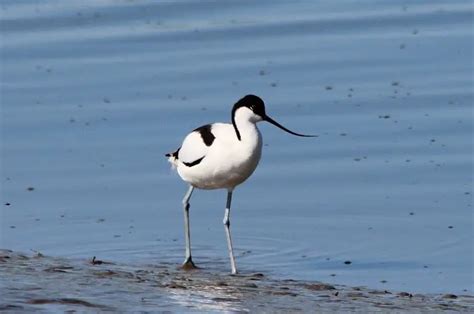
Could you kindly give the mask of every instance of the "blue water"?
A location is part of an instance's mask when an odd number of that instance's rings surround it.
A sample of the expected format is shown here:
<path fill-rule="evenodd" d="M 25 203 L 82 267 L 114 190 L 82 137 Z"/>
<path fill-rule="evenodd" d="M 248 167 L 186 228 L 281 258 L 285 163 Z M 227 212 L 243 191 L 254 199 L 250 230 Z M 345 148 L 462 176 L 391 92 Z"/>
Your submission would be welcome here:
<path fill-rule="evenodd" d="M 316 139 L 295 138 L 269 125 L 261 125 L 265 146 L 261 163 L 255 174 L 233 194 L 232 227 L 238 265 L 243 272 L 263 272 L 279 278 L 308 279 L 369 287 L 424 292 L 473 293 L 473 212 L 472 208 L 473 154 L 473 7 L 471 1 L 323 1 L 111 1 L 0 1 L 1 56 L 1 220 L 0 247 L 70 257 L 99 257 L 119 261 L 181 263 L 184 253 L 181 200 L 186 188 L 162 155 L 177 148 L 188 131 L 208 122 L 229 121 L 231 105 L 245 94 L 253 93 L 265 99 L 268 114 L 295 131 L 321 135 Z M 219 271 L 229 269 L 222 221 L 226 191 L 196 191 L 191 202 L 192 241 L 196 264 Z"/>

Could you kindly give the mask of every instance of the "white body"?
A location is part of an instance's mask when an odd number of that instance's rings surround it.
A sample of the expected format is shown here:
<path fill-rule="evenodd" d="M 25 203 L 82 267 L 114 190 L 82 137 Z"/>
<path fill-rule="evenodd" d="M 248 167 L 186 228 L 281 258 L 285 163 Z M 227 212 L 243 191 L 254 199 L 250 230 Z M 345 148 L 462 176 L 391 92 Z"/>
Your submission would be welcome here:
<path fill-rule="evenodd" d="M 234 126 L 226 123 L 215 123 L 211 125 L 211 132 L 215 137 L 213 142 L 209 147 L 205 144 L 200 133 L 195 131 L 188 134 L 184 140 L 180 149 L 178 158 L 170 157 L 170 161 L 177 169 L 178 173 L 182 179 L 197 188 L 204 189 L 217 189 L 224 188 L 231 191 L 238 185 L 242 183 L 254 172 L 261 158 L 262 144 L 262 135 L 255 124 L 262 119 L 255 115 L 252 111 L 247 108 L 242 108 L 236 112 L 235 121 L 242 140 L 238 139 Z M 197 160 L 204 157 L 200 163 L 194 166 L 190 167 L 184 164 Z"/>

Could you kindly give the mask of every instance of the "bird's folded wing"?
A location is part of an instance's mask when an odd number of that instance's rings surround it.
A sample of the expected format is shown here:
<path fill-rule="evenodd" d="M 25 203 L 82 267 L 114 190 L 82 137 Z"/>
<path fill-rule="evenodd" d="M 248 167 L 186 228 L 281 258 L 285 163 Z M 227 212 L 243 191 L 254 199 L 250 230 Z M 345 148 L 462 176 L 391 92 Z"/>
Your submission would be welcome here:
<path fill-rule="evenodd" d="M 189 134 L 185 138 L 181 147 L 178 154 L 178 159 L 185 164 L 190 165 L 195 165 L 199 163 L 206 155 L 210 147 L 206 145 L 203 140 L 200 133 L 198 131 L 194 131 Z"/>

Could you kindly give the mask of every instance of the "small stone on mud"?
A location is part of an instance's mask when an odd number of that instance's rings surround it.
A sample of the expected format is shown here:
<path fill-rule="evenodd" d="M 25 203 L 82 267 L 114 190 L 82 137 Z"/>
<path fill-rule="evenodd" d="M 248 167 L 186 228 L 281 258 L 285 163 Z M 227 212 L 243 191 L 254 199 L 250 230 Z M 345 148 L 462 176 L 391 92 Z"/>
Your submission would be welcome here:
<path fill-rule="evenodd" d="M 185 289 L 183 290 L 188 289 L 185 286 L 174 283 L 171 283 L 165 286 L 172 289 Z"/>
<path fill-rule="evenodd" d="M 346 295 L 346 297 L 353 298 L 358 298 L 363 297 L 367 298 L 367 296 L 362 292 L 348 292 Z"/>
<path fill-rule="evenodd" d="M 328 284 L 321 283 L 317 283 L 315 284 L 306 284 L 305 287 L 306 288 L 310 290 L 317 291 L 335 290 L 337 289 L 333 286 Z"/>
<path fill-rule="evenodd" d="M 33 187 L 29 187 L 28 186 L 27 191 L 33 191 L 36 189 Z"/>
<path fill-rule="evenodd" d="M 258 277 L 263 278 L 264 276 L 264 274 L 260 273 L 259 273 L 252 274 L 252 277 Z"/>
<path fill-rule="evenodd" d="M 447 294 L 443 295 L 443 298 L 446 299 L 457 299 L 458 297 L 457 295 L 453 294 Z"/>
<path fill-rule="evenodd" d="M 352 263 L 352 262 L 348 260 L 343 263 L 347 265 L 353 264 Z"/>

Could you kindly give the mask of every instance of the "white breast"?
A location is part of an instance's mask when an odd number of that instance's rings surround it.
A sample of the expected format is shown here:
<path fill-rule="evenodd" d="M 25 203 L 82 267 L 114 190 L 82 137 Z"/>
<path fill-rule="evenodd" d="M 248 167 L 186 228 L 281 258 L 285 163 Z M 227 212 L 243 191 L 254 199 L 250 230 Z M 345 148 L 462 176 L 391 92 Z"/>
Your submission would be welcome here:
<path fill-rule="evenodd" d="M 178 172 L 182 179 L 187 182 L 198 188 L 205 189 L 218 189 L 222 188 L 231 189 L 245 181 L 255 170 L 261 157 L 262 143 L 262 138 L 260 133 L 255 124 L 250 122 L 245 125 L 239 125 L 239 130 L 241 134 L 241 140 L 238 141 L 233 124 L 216 123 L 212 125 L 211 131 L 215 138 L 211 146 L 206 146 L 198 132 L 192 132 L 185 139 L 179 153 Z M 200 163 L 191 167 L 186 166 L 183 162 L 190 162 L 198 159 L 204 157 Z"/>

